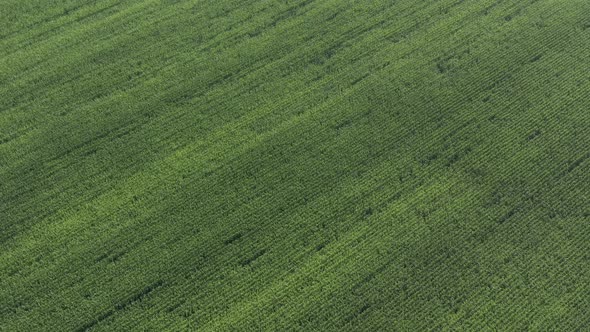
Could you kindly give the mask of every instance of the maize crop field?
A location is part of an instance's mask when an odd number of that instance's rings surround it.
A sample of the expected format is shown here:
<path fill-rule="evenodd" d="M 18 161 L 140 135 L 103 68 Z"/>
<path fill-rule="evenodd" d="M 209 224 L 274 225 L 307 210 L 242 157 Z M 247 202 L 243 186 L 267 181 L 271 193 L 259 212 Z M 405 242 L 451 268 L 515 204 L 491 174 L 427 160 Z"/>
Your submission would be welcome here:
<path fill-rule="evenodd" d="M 590 0 L 0 0 L 0 331 L 590 331 Z"/>

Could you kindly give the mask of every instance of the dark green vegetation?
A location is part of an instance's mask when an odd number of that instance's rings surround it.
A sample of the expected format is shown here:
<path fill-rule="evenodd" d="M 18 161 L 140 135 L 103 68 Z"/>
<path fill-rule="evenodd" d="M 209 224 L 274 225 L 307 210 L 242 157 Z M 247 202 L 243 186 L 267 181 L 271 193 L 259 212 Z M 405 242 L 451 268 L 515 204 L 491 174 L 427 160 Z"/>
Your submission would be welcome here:
<path fill-rule="evenodd" d="M 0 8 L 0 331 L 254 330 L 590 330 L 590 0 L 369 1 L 319 0 L 125 0 L 2 0 Z"/>

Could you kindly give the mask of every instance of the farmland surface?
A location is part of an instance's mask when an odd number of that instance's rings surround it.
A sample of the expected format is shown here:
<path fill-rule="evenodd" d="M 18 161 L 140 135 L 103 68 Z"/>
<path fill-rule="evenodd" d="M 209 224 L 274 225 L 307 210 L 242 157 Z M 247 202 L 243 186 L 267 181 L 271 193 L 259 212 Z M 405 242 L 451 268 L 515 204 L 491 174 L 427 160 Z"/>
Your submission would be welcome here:
<path fill-rule="evenodd" d="M 590 0 L 117 0 L 0 0 L 0 331 L 519 331 L 590 331 Z"/>

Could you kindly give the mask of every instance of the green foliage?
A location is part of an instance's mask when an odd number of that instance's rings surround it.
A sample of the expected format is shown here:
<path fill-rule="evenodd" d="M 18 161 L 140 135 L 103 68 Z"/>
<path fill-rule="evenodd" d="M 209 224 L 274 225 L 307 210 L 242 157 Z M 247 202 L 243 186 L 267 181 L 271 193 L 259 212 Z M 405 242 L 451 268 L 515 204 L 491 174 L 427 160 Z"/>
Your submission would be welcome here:
<path fill-rule="evenodd" d="M 583 0 L 372 1 L 320 0 L 94 0 L 4 0 L 0 10 L 0 331 L 202 330 L 206 331 L 379 330 L 588 330 L 590 282 L 590 177 L 590 56 L 590 2 Z"/>

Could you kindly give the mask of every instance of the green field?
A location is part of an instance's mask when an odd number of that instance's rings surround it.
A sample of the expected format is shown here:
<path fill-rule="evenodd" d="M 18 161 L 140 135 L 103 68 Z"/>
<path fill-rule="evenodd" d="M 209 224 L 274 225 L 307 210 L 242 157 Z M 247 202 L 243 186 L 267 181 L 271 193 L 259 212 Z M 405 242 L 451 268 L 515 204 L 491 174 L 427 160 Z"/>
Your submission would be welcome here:
<path fill-rule="evenodd" d="M 590 0 L 567 0 L 0 0 L 0 331 L 581 331 L 590 331 Z"/>

